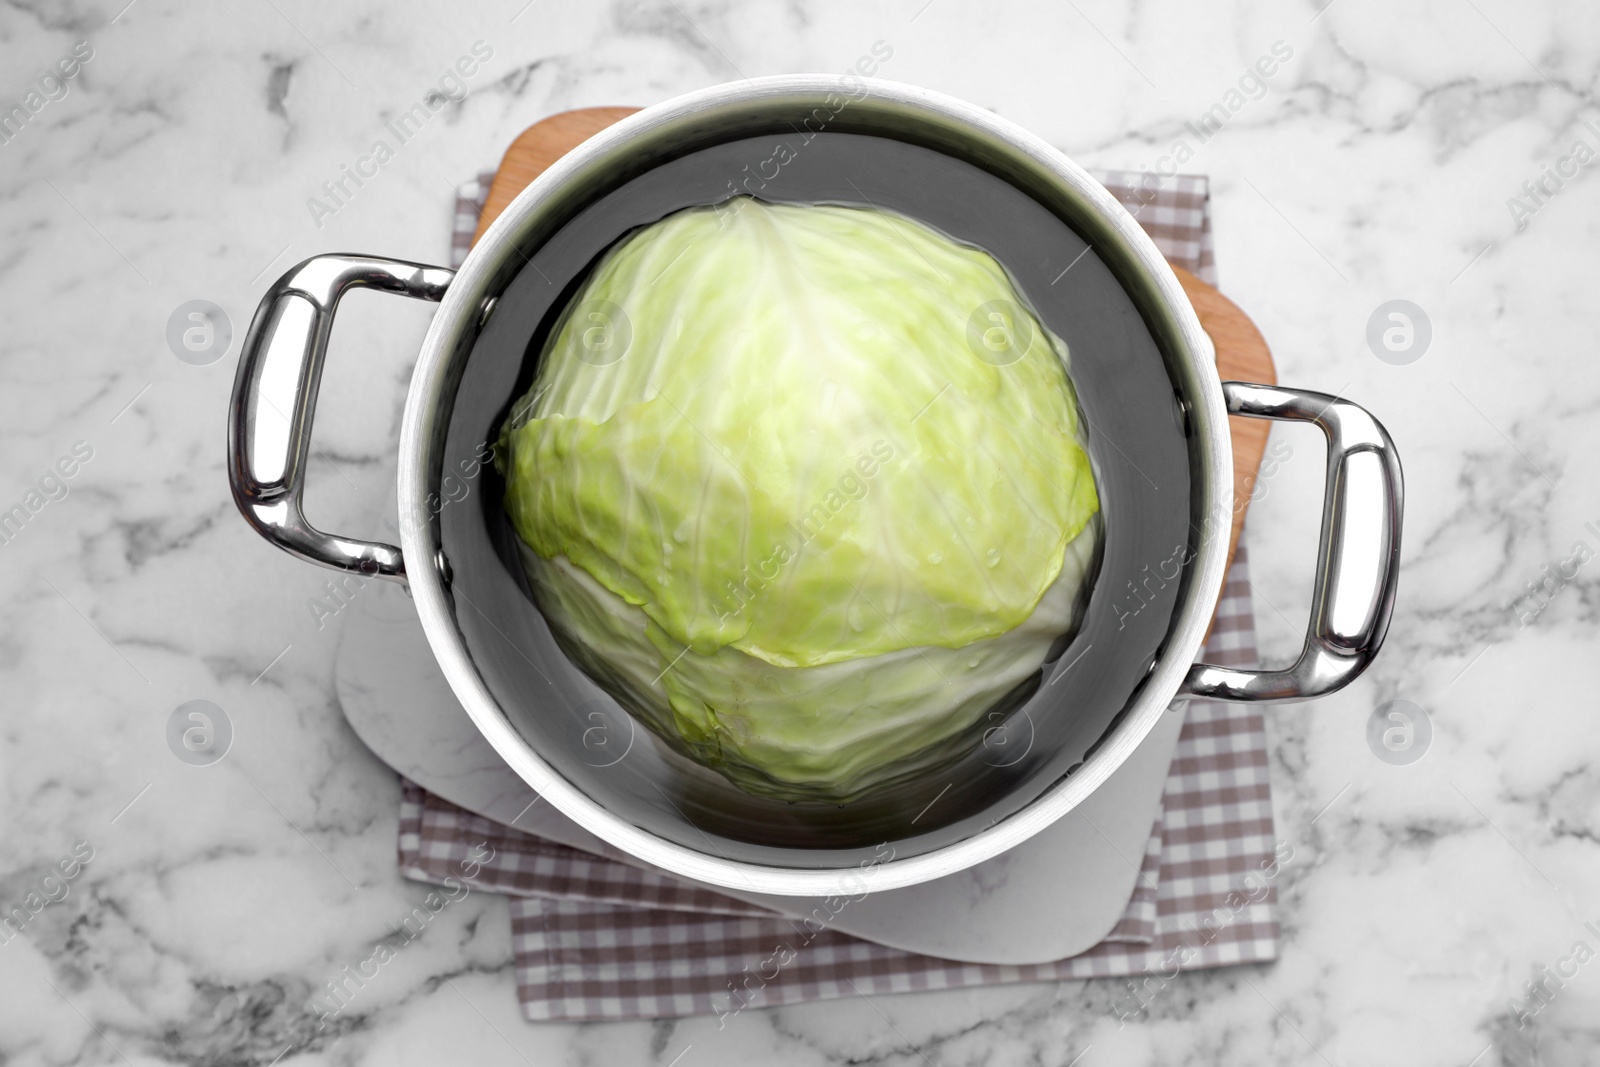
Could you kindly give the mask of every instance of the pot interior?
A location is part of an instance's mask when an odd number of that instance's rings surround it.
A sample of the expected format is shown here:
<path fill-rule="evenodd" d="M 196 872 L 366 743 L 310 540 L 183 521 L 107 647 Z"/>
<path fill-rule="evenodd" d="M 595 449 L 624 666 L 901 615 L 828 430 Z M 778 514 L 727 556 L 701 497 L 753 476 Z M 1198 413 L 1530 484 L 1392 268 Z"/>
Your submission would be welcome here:
<path fill-rule="evenodd" d="M 521 736 L 552 768 L 616 817 L 682 847 L 727 860 L 798 869 L 845 868 L 887 841 L 901 859 L 953 845 L 1019 812 L 1090 758 L 1137 699 L 1178 618 L 1187 576 L 1162 580 L 1198 534 L 1191 484 L 1197 476 L 1181 398 L 1184 364 L 1157 341 L 1171 326 L 1140 292 L 1115 237 L 1080 199 L 1009 162 L 1005 152 L 949 123 L 919 123 L 868 100 L 850 101 L 836 113 L 819 98 L 724 109 L 573 183 L 546 210 L 541 228 L 524 233 L 486 325 L 458 356 L 457 383 L 431 479 L 441 500 L 435 520 L 457 626 L 477 672 Z M 1101 500 L 1104 554 L 1078 633 L 1038 673 L 975 727 L 964 749 L 937 770 L 842 804 L 757 798 L 669 751 L 567 659 L 531 598 L 501 501 L 505 486 L 491 465 L 469 478 L 515 399 L 529 388 L 550 323 L 604 251 L 628 232 L 686 206 L 716 203 L 747 192 L 769 201 L 862 204 L 897 211 L 989 252 L 1002 263 L 1040 318 L 1066 342 Z"/>

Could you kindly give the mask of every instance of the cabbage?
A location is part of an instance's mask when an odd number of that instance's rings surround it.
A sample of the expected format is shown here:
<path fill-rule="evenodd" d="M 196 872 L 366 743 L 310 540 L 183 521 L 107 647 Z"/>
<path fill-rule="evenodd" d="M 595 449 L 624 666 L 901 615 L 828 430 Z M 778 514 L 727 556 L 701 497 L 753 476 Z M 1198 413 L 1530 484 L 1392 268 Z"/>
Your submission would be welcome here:
<path fill-rule="evenodd" d="M 856 207 L 770 204 L 742 197 L 720 207 L 682 210 L 627 237 L 604 256 L 550 333 L 535 386 L 514 406 L 496 453 L 507 482 L 505 502 L 537 601 L 570 657 L 671 746 L 752 792 L 790 798 L 846 799 L 957 752 L 988 709 L 1036 671 L 1057 639 L 1073 630 L 1098 553 L 1098 500 L 1060 341 L 1037 320 L 993 257 L 898 215 Z"/>

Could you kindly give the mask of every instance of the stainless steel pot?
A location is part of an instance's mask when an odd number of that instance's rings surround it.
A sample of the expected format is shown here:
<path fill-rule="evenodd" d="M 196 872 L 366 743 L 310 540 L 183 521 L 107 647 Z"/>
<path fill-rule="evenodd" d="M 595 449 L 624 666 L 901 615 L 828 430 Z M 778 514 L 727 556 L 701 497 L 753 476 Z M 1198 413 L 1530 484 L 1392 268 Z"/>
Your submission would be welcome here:
<path fill-rule="evenodd" d="M 290 270 L 265 296 L 243 346 L 231 411 L 229 471 L 236 502 L 265 538 L 311 563 L 407 583 L 439 665 L 478 728 L 516 772 L 563 813 L 610 843 L 685 878 L 761 892 L 815 896 L 870 886 L 887 889 L 941 877 L 1002 853 L 1075 808 L 1127 758 L 1177 697 L 1289 702 L 1332 693 L 1357 676 L 1377 653 L 1391 616 L 1400 547 L 1402 476 L 1392 441 L 1371 414 L 1346 400 L 1304 390 L 1217 380 L 1211 344 L 1168 265 L 1130 215 L 1080 168 L 1044 142 L 990 113 L 935 93 L 892 83 L 796 75 L 698 91 L 645 110 L 596 135 L 544 172 L 490 227 L 458 271 L 366 256 L 319 255 Z M 1149 338 L 1101 366 L 1075 349 L 1073 372 L 1098 454 L 1107 526 L 1106 555 L 1082 632 L 1005 713 L 1033 739 L 1024 757 L 1008 763 L 974 758 L 860 805 L 806 807 L 753 799 L 632 732 L 632 722 L 561 654 L 520 580 L 486 449 L 511 398 L 526 382 L 529 326 L 561 300 L 560 249 L 621 204 L 638 177 L 689 155 L 822 120 L 830 131 L 920 146 L 992 183 L 1009 219 L 1045 212 L 1069 226 L 1090 270 L 1111 279 Z M 1221 588 L 1233 508 L 1229 414 L 1315 423 L 1327 435 L 1327 483 L 1312 617 L 1301 657 L 1289 670 L 1261 671 L 1194 663 Z M 318 384 L 333 317 L 342 294 L 362 285 L 441 304 L 419 353 L 404 413 L 399 459 L 400 546 L 326 534 L 305 520 L 301 500 Z M 1115 599 L 1163 556 L 1177 556 L 1181 574 L 1158 584 L 1136 618 Z M 877 189 L 886 198 L 939 195 L 933 179 Z M 1090 306 L 1066 314 L 1063 331 L 1118 311 Z M 1039 251 L 1040 267 L 1073 249 Z"/>

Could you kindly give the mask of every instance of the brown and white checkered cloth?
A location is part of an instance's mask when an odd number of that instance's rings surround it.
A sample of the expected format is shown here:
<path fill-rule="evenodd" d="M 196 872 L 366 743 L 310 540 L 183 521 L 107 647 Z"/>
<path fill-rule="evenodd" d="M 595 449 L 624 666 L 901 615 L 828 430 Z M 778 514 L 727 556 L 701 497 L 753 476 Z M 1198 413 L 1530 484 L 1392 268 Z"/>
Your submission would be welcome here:
<path fill-rule="evenodd" d="M 469 813 L 404 780 L 398 844 L 401 871 L 410 878 L 433 883 L 455 873 L 474 847 L 487 842 L 494 854 L 474 879 L 481 888 L 509 895 L 520 1004 L 528 1020 L 609 1020 L 712 1014 L 819 999 L 994 984 L 1150 974 L 1275 959 L 1278 934 L 1275 888 L 1260 873 L 1272 864 L 1274 841 L 1263 717 L 1249 705 L 1191 701 L 1132 896 L 1117 927 L 1100 944 L 1073 958 L 1040 965 L 977 965 L 918 955 L 784 917 L 761 907 L 679 881 L 670 875 L 558 844 Z M 1142 189 L 1134 172 L 1101 172 L 1094 175 L 1130 208 L 1166 256 L 1210 282 L 1215 277 L 1205 177 L 1188 177 Z M 1213 663 L 1247 667 L 1257 659 L 1246 546 L 1239 545 L 1204 655 Z M 492 174 L 461 190 L 451 250 L 456 265 L 465 257 Z"/>

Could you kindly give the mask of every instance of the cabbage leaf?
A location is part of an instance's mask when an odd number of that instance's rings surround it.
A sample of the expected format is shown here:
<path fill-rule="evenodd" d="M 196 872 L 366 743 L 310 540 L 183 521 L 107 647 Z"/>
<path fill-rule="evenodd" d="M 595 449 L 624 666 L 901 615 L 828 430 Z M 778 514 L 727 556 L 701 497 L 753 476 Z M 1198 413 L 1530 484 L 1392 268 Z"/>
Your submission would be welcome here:
<path fill-rule="evenodd" d="M 506 466 L 506 509 L 522 541 L 537 600 L 573 659 L 673 746 L 757 792 L 841 798 L 907 771 L 908 761 L 959 735 L 1042 662 L 1055 639 L 1072 628 L 1096 558 L 1098 500 L 1061 341 L 1038 321 L 994 258 L 903 216 L 861 207 L 776 204 L 743 197 L 716 208 L 689 208 L 633 233 L 604 256 L 551 331 L 533 389 L 515 405 L 496 456 Z"/>

